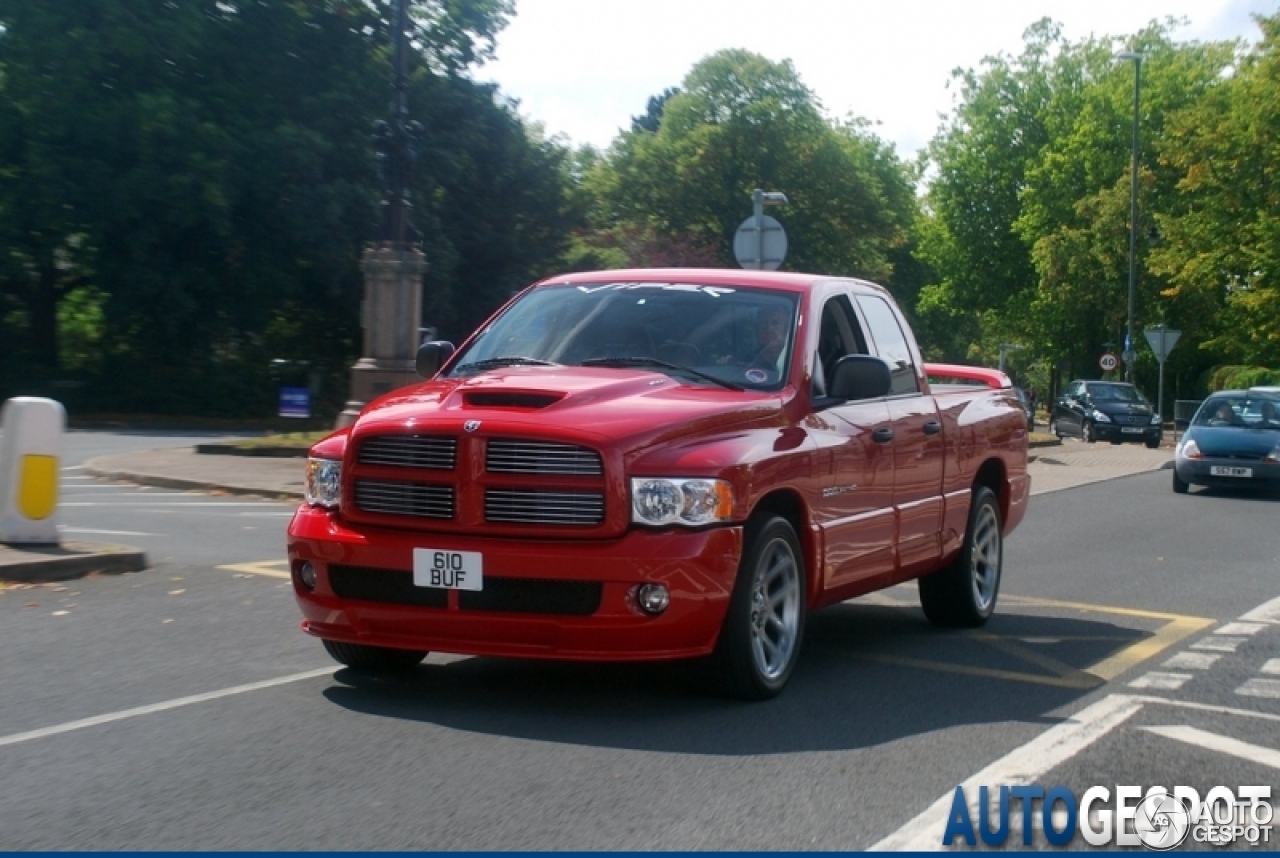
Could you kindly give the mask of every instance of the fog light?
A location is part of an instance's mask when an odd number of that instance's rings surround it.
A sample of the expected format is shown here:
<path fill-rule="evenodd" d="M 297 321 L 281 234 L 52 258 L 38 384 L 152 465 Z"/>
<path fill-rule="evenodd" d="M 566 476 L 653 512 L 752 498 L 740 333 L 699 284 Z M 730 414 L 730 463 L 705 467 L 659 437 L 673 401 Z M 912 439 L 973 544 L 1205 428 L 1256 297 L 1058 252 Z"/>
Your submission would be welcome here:
<path fill-rule="evenodd" d="M 298 576 L 299 580 L 304 587 L 309 590 L 314 589 L 317 581 L 317 574 L 314 566 L 309 562 L 303 562 L 298 569 Z"/>
<path fill-rule="evenodd" d="M 652 615 L 658 615 L 666 610 L 670 602 L 669 592 L 665 586 L 658 584 L 644 584 L 639 587 L 636 596 L 639 607 L 646 613 Z"/>

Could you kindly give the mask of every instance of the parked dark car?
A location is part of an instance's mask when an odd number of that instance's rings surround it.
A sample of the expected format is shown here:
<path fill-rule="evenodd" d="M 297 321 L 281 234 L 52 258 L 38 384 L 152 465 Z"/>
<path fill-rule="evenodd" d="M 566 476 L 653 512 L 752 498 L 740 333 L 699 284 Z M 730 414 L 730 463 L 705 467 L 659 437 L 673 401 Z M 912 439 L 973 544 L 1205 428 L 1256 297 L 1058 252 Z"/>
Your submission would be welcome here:
<path fill-rule="evenodd" d="M 1102 439 L 1117 444 L 1128 441 L 1142 441 L 1150 448 L 1158 448 L 1162 440 L 1162 426 L 1160 416 L 1137 388 L 1131 384 L 1122 382 L 1077 380 L 1068 384 L 1052 410 L 1049 431 L 1058 437 L 1078 437 L 1089 443 Z"/>
<path fill-rule="evenodd" d="M 1022 407 L 1027 419 L 1027 427 L 1029 433 L 1035 430 L 1034 408 L 1025 390 L 1020 387 L 1014 387 L 1013 390 Z"/>
<path fill-rule="evenodd" d="M 1280 393 L 1260 388 L 1247 390 L 1221 391 L 1210 396 L 1201 404 L 1176 449 L 1172 482 L 1174 493 L 1186 493 L 1191 485 L 1209 486 L 1232 489 L 1250 487 L 1280 489 Z"/>

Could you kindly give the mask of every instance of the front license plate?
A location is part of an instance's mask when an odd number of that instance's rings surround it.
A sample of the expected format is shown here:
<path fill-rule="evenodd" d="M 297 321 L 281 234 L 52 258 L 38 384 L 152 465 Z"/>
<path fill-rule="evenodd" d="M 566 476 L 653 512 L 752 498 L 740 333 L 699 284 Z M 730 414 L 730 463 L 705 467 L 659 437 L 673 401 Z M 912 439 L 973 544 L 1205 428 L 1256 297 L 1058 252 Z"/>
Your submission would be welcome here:
<path fill-rule="evenodd" d="M 422 587 L 479 591 L 483 589 L 483 571 L 482 554 L 478 552 L 466 552 L 427 548 L 414 548 L 413 553 L 413 565 L 414 585 Z"/>
<path fill-rule="evenodd" d="M 1227 466 L 1211 466 L 1210 471 L 1211 475 L 1216 476 L 1239 477 L 1252 477 L 1253 473 L 1251 468 Z"/>
<path fill-rule="evenodd" d="M 1122 427 L 1120 432 L 1127 434 L 1142 434 L 1145 430 L 1141 427 Z"/>

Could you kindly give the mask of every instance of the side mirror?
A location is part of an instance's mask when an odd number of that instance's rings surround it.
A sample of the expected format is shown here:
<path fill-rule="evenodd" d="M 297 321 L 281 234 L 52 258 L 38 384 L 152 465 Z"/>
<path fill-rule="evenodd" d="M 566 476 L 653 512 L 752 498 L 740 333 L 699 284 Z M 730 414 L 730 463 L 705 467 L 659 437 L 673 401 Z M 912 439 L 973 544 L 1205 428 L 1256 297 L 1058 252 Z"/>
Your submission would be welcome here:
<path fill-rule="evenodd" d="M 429 379 L 435 376 L 443 365 L 451 358 L 455 351 L 455 346 L 449 341 L 430 341 L 422 345 L 417 352 L 416 361 L 416 371 L 419 376 Z"/>
<path fill-rule="evenodd" d="M 889 365 L 881 358 L 865 355 L 846 355 L 837 361 L 829 387 L 830 394 L 834 397 L 846 400 L 856 400 L 871 399 L 886 396 L 891 388 L 891 379 Z"/>

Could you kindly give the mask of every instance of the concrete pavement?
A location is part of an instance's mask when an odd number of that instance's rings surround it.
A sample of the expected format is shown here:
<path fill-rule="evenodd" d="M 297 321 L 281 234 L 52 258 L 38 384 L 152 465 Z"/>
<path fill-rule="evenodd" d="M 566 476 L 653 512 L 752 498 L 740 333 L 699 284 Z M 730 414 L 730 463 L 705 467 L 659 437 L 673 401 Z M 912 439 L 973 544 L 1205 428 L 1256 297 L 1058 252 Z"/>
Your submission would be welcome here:
<path fill-rule="evenodd" d="M 107 455 L 86 462 L 84 472 L 99 479 L 174 489 L 254 496 L 284 500 L 301 500 L 306 459 L 256 456 L 218 455 L 197 452 L 195 446 Z M 1150 450 L 1141 445 L 1086 444 L 1072 439 L 1058 444 L 1032 446 L 1029 467 L 1034 495 L 1170 467 L 1173 453 L 1169 447 Z M 0 580 L 35 581 L 58 580 L 95 572 L 139 571 L 147 566 L 144 553 L 126 546 L 65 542 L 59 546 L 0 546 Z"/>

